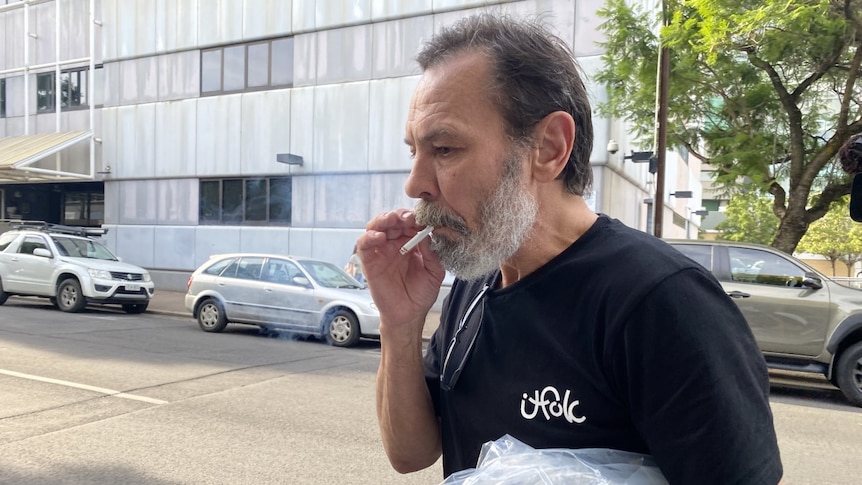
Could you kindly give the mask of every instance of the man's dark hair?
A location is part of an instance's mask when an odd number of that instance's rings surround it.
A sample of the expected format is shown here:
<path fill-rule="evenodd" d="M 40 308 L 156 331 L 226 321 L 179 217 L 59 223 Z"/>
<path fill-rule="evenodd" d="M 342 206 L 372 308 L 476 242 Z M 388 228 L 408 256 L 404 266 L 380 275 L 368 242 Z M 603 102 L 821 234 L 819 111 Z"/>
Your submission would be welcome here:
<path fill-rule="evenodd" d="M 592 173 L 589 162 L 593 141 L 593 130 L 590 105 L 579 67 L 571 51 L 564 41 L 550 33 L 537 22 L 513 19 L 509 17 L 485 14 L 465 18 L 444 29 L 427 42 L 416 58 L 424 71 L 459 53 L 473 51 L 484 53 L 491 59 L 494 79 L 489 92 L 498 104 L 507 123 L 510 137 L 518 143 L 530 143 L 533 128 L 547 115 L 556 111 L 568 112 L 574 119 L 576 130 L 574 145 L 568 163 L 561 174 L 570 193 L 584 196 L 592 182 Z"/>
<path fill-rule="evenodd" d="M 838 157 L 844 171 L 852 175 L 858 173 L 862 173 L 862 134 L 858 134 L 851 137 L 838 151 Z"/>

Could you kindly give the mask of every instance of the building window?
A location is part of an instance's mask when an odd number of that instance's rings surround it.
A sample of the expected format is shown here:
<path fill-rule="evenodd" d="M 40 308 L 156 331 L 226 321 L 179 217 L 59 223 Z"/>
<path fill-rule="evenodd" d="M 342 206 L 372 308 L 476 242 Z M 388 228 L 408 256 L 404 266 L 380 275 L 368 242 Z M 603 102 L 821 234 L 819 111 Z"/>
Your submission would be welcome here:
<path fill-rule="evenodd" d="M 63 194 L 63 215 L 62 224 L 79 226 L 98 227 L 104 222 L 104 194 L 101 192 L 67 192 Z"/>
<path fill-rule="evenodd" d="M 254 178 L 236 178 L 211 180 L 201 180 L 199 195 L 199 223 L 205 225 L 234 224 L 243 224 L 254 225 L 271 223 L 289 225 L 291 221 L 292 178 L 288 177 L 256 177 Z"/>
<path fill-rule="evenodd" d="M 2 78 L 0 81 L 0 118 L 6 118 L 6 79 Z"/>
<path fill-rule="evenodd" d="M 201 95 L 214 95 L 233 92 L 260 90 L 276 87 L 291 87 L 293 83 L 293 37 L 265 41 L 261 41 L 214 48 L 201 51 Z"/>
<path fill-rule="evenodd" d="M 76 69 L 64 71 L 60 73 L 61 105 L 62 110 L 87 107 L 88 103 L 87 97 L 88 93 L 89 72 L 87 68 Z M 55 72 L 37 74 L 37 111 L 50 111 L 55 110 Z"/>

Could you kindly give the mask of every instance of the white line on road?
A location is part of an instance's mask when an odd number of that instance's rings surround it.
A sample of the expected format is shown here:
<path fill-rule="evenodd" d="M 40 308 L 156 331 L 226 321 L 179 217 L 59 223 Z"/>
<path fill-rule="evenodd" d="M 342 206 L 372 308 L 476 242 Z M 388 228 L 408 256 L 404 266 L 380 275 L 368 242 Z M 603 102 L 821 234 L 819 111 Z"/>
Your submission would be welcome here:
<path fill-rule="evenodd" d="M 27 374 L 3 369 L 0 369 L 0 374 L 48 383 L 86 390 L 100 393 L 115 397 L 145 402 L 159 405 L 168 403 L 168 401 L 161 400 L 133 394 L 125 393 L 115 390 L 82 384 L 73 382 L 50 378 Z"/>

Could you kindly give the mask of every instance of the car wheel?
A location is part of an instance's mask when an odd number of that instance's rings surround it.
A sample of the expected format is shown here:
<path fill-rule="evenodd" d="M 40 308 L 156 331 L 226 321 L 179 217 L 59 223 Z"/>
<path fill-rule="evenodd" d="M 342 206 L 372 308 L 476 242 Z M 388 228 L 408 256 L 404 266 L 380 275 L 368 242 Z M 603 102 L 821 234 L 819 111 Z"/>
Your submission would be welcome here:
<path fill-rule="evenodd" d="M 198 315 L 197 319 L 200 327 L 203 331 L 216 333 L 223 331 L 227 324 L 227 319 L 222 305 L 216 299 L 208 298 L 201 303 L 198 311 Z"/>
<path fill-rule="evenodd" d="M 842 352 L 840 356 L 835 370 L 837 383 L 840 390 L 849 401 L 856 406 L 862 407 L 862 341 L 849 347 Z"/>
<path fill-rule="evenodd" d="M 4 304 L 7 300 L 10 295 L 4 291 L 3 290 L 2 284 L 2 280 L 0 280 L 0 305 Z"/>
<path fill-rule="evenodd" d="M 146 311 L 148 307 L 148 303 L 139 303 L 135 304 L 123 304 L 122 307 L 125 312 L 131 314 L 138 314 L 142 313 Z"/>
<path fill-rule="evenodd" d="M 361 331 L 356 317 L 352 312 L 345 310 L 339 310 L 333 316 L 326 326 L 326 336 L 327 340 L 331 345 L 339 347 L 350 347 L 355 345 L 359 340 Z"/>
<path fill-rule="evenodd" d="M 58 287 L 57 296 L 57 306 L 61 311 L 73 313 L 78 312 L 84 308 L 86 304 L 86 299 L 82 293 L 80 285 L 76 279 L 69 278 L 62 281 Z"/>

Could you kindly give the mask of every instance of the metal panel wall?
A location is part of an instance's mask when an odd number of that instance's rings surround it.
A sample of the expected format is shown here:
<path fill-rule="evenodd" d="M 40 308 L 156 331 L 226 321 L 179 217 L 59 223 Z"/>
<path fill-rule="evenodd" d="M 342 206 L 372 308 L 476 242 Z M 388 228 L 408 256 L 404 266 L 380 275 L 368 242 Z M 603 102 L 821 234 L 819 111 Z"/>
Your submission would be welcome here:
<path fill-rule="evenodd" d="M 155 103 L 155 162 L 154 173 L 157 177 L 188 176 L 194 176 L 197 154 L 197 99 L 189 99 L 168 103 Z"/>
<path fill-rule="evenodd" d="M 159 202 L 157 189 L 159 181 L 152 179 L 150 180 L 139 180 L 121 181 L 117 201 L 119 212 L 119 223 L 133 225 L 157 224 L 158 219 L 157 210 Z"/>
<path fill-rule="evenodd" d="M 199 201 L 199 182 L 195 179 L 164 179 L 157 182 L 157 222 L 161 225 L 197 225 Z"/>
<path fill-rule="evenodd" d="M 371 79 L 372 64 L 371 38 L 372 28 L 369 24 L 356 26 L 329 30 L 319 32 L 317 36 L 317 85 L 325 84 L 365 80 Z"/>
<path fill-rule="evenodd" d="M 369 156 L 368 169 L 373 172 L 398 170 L 407 172 L 411 169 L 412 163 L 407 146 L 403 142 L 409 104 L 414 90 L 419 80 L 419 76 L 411 76 L 371 81 L 370 86 L 370 111 L 368 124 L 369 130 Z"/>
<path fill-rule="evenodd" d="M 201 70 L 200 65 L 200 53 L 196 49 L 182 52 L 161 55 L 157 57 L 158 101 L 167 101 L 199 97 L 200 91 Z"/>
<path fill-rule="evenodd" d="M 369 126 L 368 128 L 370 95 L 369 82 L 355 82 L 315 87 L 314 147 L 315 170 L 329 172 L 367 170 L 368 160 Z"/>
<path fill-rule="evenodd" d="M 142 104 L 138 105 L 119 107 L 117 111 L 117 130 L 118 148 L 115 162 L 111 163 L 115 176 L 121 178 L 150 178 L 155 176 L 155 104 Z"/>
<path fill-rule="evenodd" d="M 287 34 L 292 31 L 292 2 L 283 0 L 243 0 L 243 39 L 250 40 L 265 37 L 270 37 Z"/>
<path fill-rule="evenodd" d="M 315 177 L 314 218 L 314 227 L 345 228 L 362 228 L 369 219 L 370 192 L 369 174 L 346 174 L 344 175 L 329 175 L 325 177 Z"/>
<path fill-rule="evenodd" d="M 110 229 L 109 234 L 112 232 L 116 235 L 116 254 L 126 262 L 147 268 L 155 268 L 154 250 L 155 244 L 155 232 L 153 226 L 126 225 L 120 225 Z"/>
<path fill-rule="evenodd" d="M 426 14 L 432 13 L 433 4 L 432 0 L 374 0 L 372 3 L 372 20 L 377 21 L 387 19 Z"/>
<path fill-rule="evenodd" d="M 289 254 L 291 230 L 286 228 L 264 227 L 242 227 L 240 231 L 240 244 L 239 249 L 244 252 L 254 252 L 284 254 Z"/>
<path fill-rule="evenodd" d="M 290 90 L 291 96 L 290 125 L 290 143 L 291 153 L 303 156 L 304 164 L 300 167 L 291 167 L 291 173 L 299 174 L 312 172 L 315 168 L 314 145 L 313 141 L 315 112 L 314 105 L 314 88 L 295 88 Z"/>
<path fill-rule="evenodd" d="M 152 228 L 153 232 L 153 263 L 152 268 L 193 271 L 196 267 L 195 263 L 196 233 L 196 227 L 180 226 L 157 226 Z"/>
<path fill-rule="evenodd" d="M 369 23 L 371 20 L 371 0 L 333 0 L 321 1 L 315 1 L 315 27 L 318 29 L 324 29 L 336 26 L 340 26 L 361 23 Z"/>
<path fill-rule="evenodd" d="M 281 153 L 295 153 L 290 148 L 291 110 L 291 90 L 283 89 L 242 94 L 242 100 L 240 132 L 235 134 L 241 141 L 239 165 L 235 167 L 242 175 L 275 174 L 290 174 L 290 166 L 276 162 L 276 154 Z"/>
<path fill-rule="evenodd" d="M 303 227 L 307 228 L 314 227 L 315 223 L 314 217 L 315 213 L 316 187 L 316 177 L 308 176 L 297 176 L 292 178 L 292 227 Z"/>
<path fill-rule="evenodd" d="M 197 107 L 197 145 L 196 174 L 201 177 L 207 177 L 237 174 L 239 169 L 240 146 L 241 108 L 241 94 L 224 96 L 200 98 Z"/>
<path fill-rule="evenodd" d="M 316 84 L 317 76 L 317 33 L 307 33 L 298 35 L 294 37 L 294 87 L 312 86 Z"/>
<path fill-rule="evenodd" d="M 197 226 L 195 229 L 194 264 L 195 268 L 203 263 L 212 255 L 240 251 L 240 240 L 241 228 L 236 226 Z"/>
<path fill-rule="evenodd" d="M 415 61 L 415 57 L 423 42 L 430 38 L 433 33 L 433 16 L 423 16 L 373 24 L 373 78 L 386 78 L 390 77 L 416 75 L 420 73 L 419 67 Z"/>
<path fill-rule="evenodd" d="M 168 52 L 197 47 L 198 41 L 198 12 L 199 4 L 198 0 L 155 0 L 156 16 L 156 32 L 155 47 L 158 52 Z"/>
<path fill-rule="evenodd" d="M 243 2 L 238 0 L 205 0 L 207 5 L 200 5 L 198 12 L 198 25 L 200 26 L 198 34 L 198 45 L 202 47 L 219 44 L 238 42 L 243 39 Z"/>

